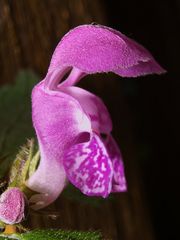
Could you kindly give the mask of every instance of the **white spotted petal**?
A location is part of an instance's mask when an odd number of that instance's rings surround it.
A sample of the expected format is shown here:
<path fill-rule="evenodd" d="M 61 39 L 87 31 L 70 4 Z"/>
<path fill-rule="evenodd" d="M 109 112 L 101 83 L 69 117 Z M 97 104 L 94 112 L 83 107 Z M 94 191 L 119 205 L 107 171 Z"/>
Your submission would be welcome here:
<path fill-rule="evenodd" d="M 106 197 L 110 194 L 112 186 L 112 182 L 113 170 L 111 160 L 101 139 L 95 134 L 93 134 L 90 139 L 86 142 L 74 145 L 68 150 L 64 156 L 64 165 L 68 179 L 73 184 L 78 188 L 85 194 L 89 196 L 99 196 Z"/>

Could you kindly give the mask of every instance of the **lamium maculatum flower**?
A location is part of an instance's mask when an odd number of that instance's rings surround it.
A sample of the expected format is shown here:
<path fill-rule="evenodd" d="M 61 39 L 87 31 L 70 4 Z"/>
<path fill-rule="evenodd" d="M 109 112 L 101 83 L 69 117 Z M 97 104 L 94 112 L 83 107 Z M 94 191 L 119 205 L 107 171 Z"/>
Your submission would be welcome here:
<path fill-rule="evenodd" d="M 41 156 L 40 163 L 36 171 L 26 183 L 28 187 L 38 193 L 31 197 L 30 201 L 34 209 L 38 209 L 46 206 L 54 201 L 59 195 L 69 181 L 83 193 L 89 196 L 99 196 L 106 197 L 112 192 L 121 192 L 127 189 L 122 157 L 119 149 L 111 134 L 112 128 L 112 124 L 110 116 L 106 107 L 101 99 L 93 94 L 81 88 L 75 86 L 85 75 L 104 72 L 113 72 L 124 77 L 136 77 L 142 75 L 155 73 L 160 74 L 165 72 L 145 48 L 116 30 L 106 27 L 98 25 L 82 25 L 68 32 L 62 39 L 56 48 L 51 61 L 46 78 L 34 87 L 32 94 L 32 117 L 38 140 Z M 101 137 L 103 133 L 107 136 L 105 139 Z M 64 81 L 62 81 L 68 72 L 69 74 Z"/>

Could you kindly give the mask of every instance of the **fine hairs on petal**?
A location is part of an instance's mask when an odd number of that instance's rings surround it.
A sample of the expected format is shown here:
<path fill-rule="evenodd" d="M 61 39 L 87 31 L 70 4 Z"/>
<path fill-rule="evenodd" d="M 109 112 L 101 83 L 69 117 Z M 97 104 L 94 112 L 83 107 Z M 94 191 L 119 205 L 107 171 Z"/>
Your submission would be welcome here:
<path fill-rule="evenodd" d="M 112 123 L 110 115 L 102 100 L 97 96 L 81 88 L 73 86 L 78 83 L 85 75 L 104 72 L 113 72 L 123 77 L 135 77 L 153 73 L 158 74 L 166 72 L 155 60 L 148 50 L 138 43 L 115 30 L 105 26 L 91 24 L 79 26 L 69 31 L 61 40 L 54 51 L 46 77 L 38 84 L 34 88 L 32 94 L 32 118 L 40 149 L 41 160 L 37 170 L 27 181 L 27 186 L 38 193 L 31 198 L 34 209 L 42 208 L 53 202 L 59 195 L 69 181 L 82 191 L 85 195 L 106 197 L 112 192 L 121 192 L 126 191 L 127 187 L 122 156 L 118 146 L 111 135 L 112 127 Z M 107 138 L 106 141 L 102 138 L 102 134 L 106 134 Z"/>
<path fill-rule="evenodd" d="M 83 25 L 75 28 L 68 32 L 62 39 L 57 46 L 52 57 L 50 65 L 48 72 L 51 72 L 63 66 L 71 66 L 75 67 L 79 69 L 83 72 L 90 74 L 100 72 L 114 72 L 121 76 L 125 77 L 136 77 L 142 75 L 157 73 L 158 74 L 166 72 L 155 60 L 148 50 L 147 50 L 141 45 L 117 31 L 113 29 L 104 26 L 98 25 Z M 142 63 L 148 63 L 146 64 L 141 67 Z M 133 72 L 133 67 L 137 66 L 136 67 Z"/>

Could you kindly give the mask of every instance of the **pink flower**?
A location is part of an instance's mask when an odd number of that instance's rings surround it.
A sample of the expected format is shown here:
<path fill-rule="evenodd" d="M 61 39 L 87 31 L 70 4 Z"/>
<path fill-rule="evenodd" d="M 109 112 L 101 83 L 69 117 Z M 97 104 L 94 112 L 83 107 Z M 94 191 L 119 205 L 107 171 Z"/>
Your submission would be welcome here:
<path fill-rule="evenodd" d="M 85 75 L 100 72 L 113 72 L 121 76 L 128 77 L 136 77 L 142 75 L 155 73 L 160 74 L 165 72 L 158 64 L 147 50 L 143 47 L 116 30 L 102 26 L 96 25 L 83 25 L 72 30 L 65 35 L 60 42 L 54 52 L 47 75 L 33 90 L 32 97 L 32 117 L 38 140 L 41 154 L 41 158 L 39 166 L 37 170 L 27 182 L 27 186 L 33 190 L 39 192 L 30 199 L 33 204 L 34 209 L 42 208 L 53 202 L 59 195 L 68 181 L 69 181 L 78 188 L 85 194 L 89 196 L 99 196 L 106 197 L 112 192 L 119 192 L 127 190 L 122 157 L 119 149 L 115 141 L 111 135 L 112 127 L 112 123 L 108 111 L 100 98 L 89 92 L 74 85 L 82 79 Z M 66 73 L 71 71 L 65 81 L 61 82 Z M 106 139 L 102 138 L 100 134 L 106 134 Z"/>
<path fill-rule="evenodd" d="M 20 223 L 25 217 L 26 198 L 22 192 L 18 188 L 12 187 L 14 188 L 8 188 L 4 193 L 0 195 L 0 221 L 4 222 L 6 224 L 13 224 Z"/>

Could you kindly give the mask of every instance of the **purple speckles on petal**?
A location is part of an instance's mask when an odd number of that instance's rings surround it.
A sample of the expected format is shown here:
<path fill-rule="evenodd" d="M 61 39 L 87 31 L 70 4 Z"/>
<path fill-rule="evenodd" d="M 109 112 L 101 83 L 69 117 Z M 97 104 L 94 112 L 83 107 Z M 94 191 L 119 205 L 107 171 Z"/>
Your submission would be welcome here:
<path fill-rule="evenodd" d="M 127 190 L 126 177 L 125 179 L 124 169 L 124 165 L 122 160 L 121 160 L 117 157 L 112 160 L 113 166 L 113 172 L 114 170 L 113 179 L 112 192 L 122 192 Z"/>
<path fill-rule="evenodd" d="M 85 194 L 89 196 L 100 196 L 107 197 L 111 191 L 112 183 L 112 164 L 104 145 L 100 139 L 97 135 L 93 135 L 90 141 L 85 143 L 78 144 L 71 147 L 67 152 L 64 157 L 64 165 L 67 175 L 68 179 Z"/>
<path fill-rule="evenodd" d="M 105 147 L 106 145 L 107 150 L 112 162 L 113 168 L 113 175 L 112 188 L 112 192 L 122 192 L 127 190 L 127 186 L 126 181 L 124 169 L 124 164 L 123 162 L 121 153 L 115 141 L 112 137 L 113 136 L 109 135 L 105 142 Z"/>

